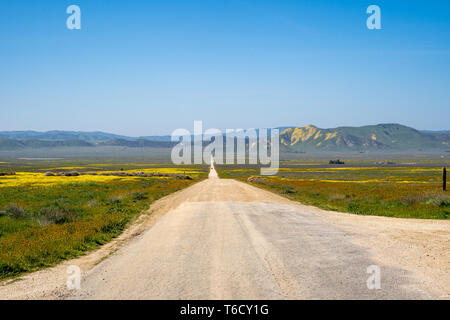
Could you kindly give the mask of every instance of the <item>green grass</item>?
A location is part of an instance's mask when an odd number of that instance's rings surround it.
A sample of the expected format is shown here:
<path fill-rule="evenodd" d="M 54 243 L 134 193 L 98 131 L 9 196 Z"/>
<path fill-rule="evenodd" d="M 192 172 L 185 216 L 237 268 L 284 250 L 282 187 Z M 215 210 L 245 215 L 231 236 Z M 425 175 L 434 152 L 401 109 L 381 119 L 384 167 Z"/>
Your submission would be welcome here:
<path fill-rule="evenodd" d="M 351 168 L 335 169 L 327 167 L 312 168 L 282 167 L 277 176 L 265 177 L 259 176 L 259 170 L 255 168 L 248 168 L 233 166 L 218 166 L 219 175 L 223 178 L 234 178 L 279 194 L 292 200 L 330 210 L 352 213 L 360 215 L 373 215 L 404 218 L 437 219 L 450 219 L 450 193 L 441 190 L 441 168 L 419 167 L 388 168 L 390 167 Z M 248 181 L 249 176 L 258 177 L 252 181 Z"/>
<path fill-rule="evenodd" d="M 123 180 L 119 179 L 102 183 L 89 182 L 65 184 L 58 184 L 42 187 L 37 186 L 5 187 L 0 188 L 0 279 L 12 277 L 27 272 L 54 265 L 62 260 L 76 257 L 109 241 L 120 234 L 129 223 L 150 206 L 152 202 L 173 192 L 186 187 L 206 176 L 206 171 L 195 180 L 185 180 L 173 178 L 141 178 L 137 177 L 130 180 Z"/>

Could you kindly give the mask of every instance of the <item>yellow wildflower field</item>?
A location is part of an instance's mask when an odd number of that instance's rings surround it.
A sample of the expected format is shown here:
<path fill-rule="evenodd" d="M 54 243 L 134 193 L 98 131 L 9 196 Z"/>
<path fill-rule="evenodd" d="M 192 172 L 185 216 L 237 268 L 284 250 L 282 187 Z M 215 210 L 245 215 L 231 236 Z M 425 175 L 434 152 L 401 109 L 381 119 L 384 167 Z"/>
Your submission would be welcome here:
<path fill-rule="evenodd" d="M 130 180 L 135 177 L 121 177 L 111 176 L 89 175 L 82 175 L 74 177 L 54 176 L 47 176 L 43 173 L 27 172 L 17 172 L 16 175 L 0 177 L 0 188 L 5 187 L 32 186 L 46 186 L 56 184 L 64 184 L 86 182 L 107 182 L 115 180 Z"/>
<path fill-rule="evenodd" d="M 318 167 L 314 168 L 306 167 L 280 167 L 278 174 L 273 176 L 260 176 L 259 170 L 253 168 L 245 171 L 245 168 L 234 166 L 218 166 L 218 172 L 221 178 L 231 178 L 238 179 L 280 194 L 293 200 L 327 209 L 364 215 L 377 215 L 407 218 L 450 219 L 450 196 L 447 191 L 442 191 L 442 166 L 405 167 L 367 166 Z M 253 177 L 258 179 L 247 179 Z"/>
<path fill-rule="evenodd" d="M 66 184 L 75 183 L 92 182 L 103 183 L 113 181 L 130 181 L 139 177 L 134 177 L 104 176 L 99 174 L 104 173 L 118 172 L 116 171 L 96 171 L 97 175 L 88 175 L 90 174 L 69 177 L 61 176 L 47 176 L 42 172 L 17 172 L 16 175 L 6 176 L 0 177 L 0 188 L 5 187 L 32 186 L 47 186 L 55 184 Z M 183 174 L 194 176 L 197 176 L 204 172 L 199 170 L 178 168 L 148 168 L 146 169 L 126 170 L 121 172 L 129 172 L 160 173 Z M 54 170 L 76 170 L 78 167 L 62 167 L 53 169 Z M 160 179 L 170 179 L 170 177 L 154 177 Z M 86 167 L 81 168 L 86 170 Z"/>

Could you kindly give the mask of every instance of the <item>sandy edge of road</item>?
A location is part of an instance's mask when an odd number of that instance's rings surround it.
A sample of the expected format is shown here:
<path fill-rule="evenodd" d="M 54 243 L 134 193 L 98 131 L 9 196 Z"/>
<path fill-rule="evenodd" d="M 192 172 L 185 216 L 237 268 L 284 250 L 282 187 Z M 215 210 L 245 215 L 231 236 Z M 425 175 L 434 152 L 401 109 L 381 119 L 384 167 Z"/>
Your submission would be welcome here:
<path fill-rule="evenodd" d="M 432 295 L 429 298 L 450 299 L 450 221 L 444 220 L 391 218 L 380 216 L 361 216 L 353 214 L 328 211 L 314 208 L 310 210 L 317 210 L 326 214 L 323 219 L 351 235 L 354 243 L 362 247 L 368 248 L 374 262 L 380 266 L 391 266 L 407 270 L 421 282 L 419 286 Z"/>
<path fill-rule="evenodd" d="M 64 297 L 65 285 L 68 274 L 66 272 L 68 266 L 73 265 L 79 266 L 84 274 L 117 250 L 125 243 L 134 239 L 155 224 L 166 213 L 174 209 L 184 202 L 197 201 L 256 201 L 287 204 L 298 207 L 305 211 L 323 219 L 324 223 L 330 224 L 344 231 L 354 243 L 365 248 L 370 252 L 372 261 L 382 266 L 392 266 L 407 270 L 413 274 L 415 278 L 420 280 L 422 288 L 434 297 L 449 299 L 450 293 L 450 221 L 440 220 L 410 219 L 393 218 L 374 216 L 360 216 L 352 214 L 329 211 L 295 202 L 271 192 L 236 180 L 220 183 L 220 191 L 211 195 L 202 194 L 201 190 L 207 189 L 215 183 L 210 179 L 199 182 L 156 201 L 150 207 L 146 214 L 139 216 L 120 236 L 98 249 L 78 258 L 64 262 L 54 267 L 27 274 L 15 279 L 0 282 L 0 299 L 56 299 Z"/>

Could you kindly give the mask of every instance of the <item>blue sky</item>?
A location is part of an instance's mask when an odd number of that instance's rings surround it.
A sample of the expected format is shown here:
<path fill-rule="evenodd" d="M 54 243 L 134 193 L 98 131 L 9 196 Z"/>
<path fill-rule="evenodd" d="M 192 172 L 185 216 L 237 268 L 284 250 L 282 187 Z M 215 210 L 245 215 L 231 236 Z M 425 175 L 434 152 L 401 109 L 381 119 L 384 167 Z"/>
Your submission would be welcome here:
<path fill-rule="evenodd" d="M 192 129 L 194 120 L 203 120 L 205 128 L 236 128 L 314 125 L 328 127 L 396 122 L 422 129 L 450 129 L 450 1 L 361 1 L 357 0 L 325 1 L 266 1 L 209 0 L 205 1 L 46 1 L 2 0 L 0 6 L 0 130 L 96 130 L 136 136 L 169 133 L 180 127 Z M 66 8 L 72 4 L 80 5 L 82 15 L 82 30 L 66 29 Z M 371 3 L 381 7 L 382 30 L 368 30 L 366 26 L 366 9 Z"/>

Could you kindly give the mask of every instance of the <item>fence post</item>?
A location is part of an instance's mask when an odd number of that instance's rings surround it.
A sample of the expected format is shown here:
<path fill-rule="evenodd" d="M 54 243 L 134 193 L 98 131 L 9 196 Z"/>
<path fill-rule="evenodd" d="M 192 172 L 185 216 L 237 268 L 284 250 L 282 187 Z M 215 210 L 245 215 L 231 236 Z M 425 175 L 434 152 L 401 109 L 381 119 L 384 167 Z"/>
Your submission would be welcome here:
<path fill-rule="evenodd" d="M 446 167 L 444 167 L 443 170 L 443 191 L 446 191 Z"/>

